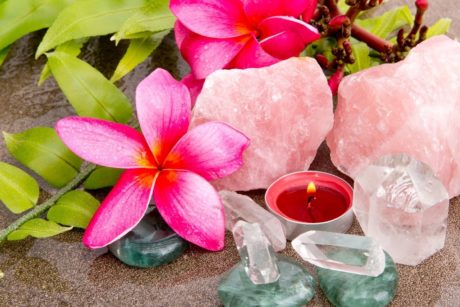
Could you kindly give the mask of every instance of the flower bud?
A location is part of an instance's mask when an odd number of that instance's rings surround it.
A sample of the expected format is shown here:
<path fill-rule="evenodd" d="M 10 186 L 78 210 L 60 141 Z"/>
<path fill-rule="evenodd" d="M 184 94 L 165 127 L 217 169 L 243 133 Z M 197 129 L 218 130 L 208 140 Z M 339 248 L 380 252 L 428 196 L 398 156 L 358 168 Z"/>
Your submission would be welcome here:
<path fill-rule="evenodd" d="M 428 8 L 429 4 L 428 5 L 428 0 L 416 0 L 416 5 L 418 9 L 425 10 Z"/>
<path fill-rule="evenodd" d="M 350 21 L 348 17 L 344 15 L 339 15 L 334 17 L 330 20 L 330 21 L 328 25 L 331 30 L 337 30 L 341 28 L 342 26 Z"/>

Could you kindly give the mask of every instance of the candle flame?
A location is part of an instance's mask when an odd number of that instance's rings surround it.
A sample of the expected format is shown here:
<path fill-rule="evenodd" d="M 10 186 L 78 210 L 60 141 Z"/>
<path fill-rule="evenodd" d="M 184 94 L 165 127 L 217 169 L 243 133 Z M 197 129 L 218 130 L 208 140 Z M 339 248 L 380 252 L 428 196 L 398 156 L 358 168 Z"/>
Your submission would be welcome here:
<path fill-rule="evenodd" d="M 310 196 L 312 196 L 316 194 L 316 184 L 315 186 L 314 182 L 310 182 L 307 187 L 307 194 Z"/>

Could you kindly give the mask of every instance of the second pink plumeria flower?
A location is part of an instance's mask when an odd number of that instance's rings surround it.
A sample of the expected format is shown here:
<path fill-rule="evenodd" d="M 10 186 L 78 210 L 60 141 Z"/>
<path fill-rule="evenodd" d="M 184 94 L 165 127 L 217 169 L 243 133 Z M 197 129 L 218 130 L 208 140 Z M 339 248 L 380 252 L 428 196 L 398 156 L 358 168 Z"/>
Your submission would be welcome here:
<path fill-rule="evenodd" d="M 198 80 L 206 78 L 210 73 L 223 68 L 254 68 L 267 66 L 288 58 L 299 55 L 308 44 L 320 38 L 320 34 L 316 28 L 300 19 L 309 20 L 316 8 L 317 0 L 175 0 L 171 0 L 170 8 L 178 20 L 175 29 L 176 41 L 184 57 L 192 68 L 193 77 Z"/>
<path fill-rule="evenodd" d="M 222 204 L 217 193 L 208 181 L 226 176 L 237 170 L 243 164 L 242 155 L 249 143 L 248 138 L 240 132 L 221 122 L 209 122 L 188 131 L 191 114 L 191 99 L 187 87 L 174 79 L 164 70 L 158 69 L 139 84 L 136 92 L 137 114 L 143 134 L 128 126 L 98 119 L 75 117 L 64 118 L 57 123 L 56 130 L 66 145 L 79 156 L 90 162 L 108 167 L 126 169 L 116 185 L 98 209 L 87 228 L 82 241 L 88 248 L 99 248 L 107 245 L 120 238 L 136 226 L 143 217 L 153 196 L 159 212 L 170 227 L 184 239 L 209 250 L 221 250 L 224 245 L 225 224 Z"/>

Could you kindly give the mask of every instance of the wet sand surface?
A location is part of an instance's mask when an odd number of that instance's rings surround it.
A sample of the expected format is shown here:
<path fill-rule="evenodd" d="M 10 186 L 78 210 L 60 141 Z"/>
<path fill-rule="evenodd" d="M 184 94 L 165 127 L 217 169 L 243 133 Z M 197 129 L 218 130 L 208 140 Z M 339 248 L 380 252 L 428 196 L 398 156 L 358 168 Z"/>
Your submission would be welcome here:
<path fill-rule="evenodd" d="M 41 240 L 29 239 L 18 242 L 8 242 L 0 245 L 0 268 L 6 275 L 0 282 L 0 306 L 218 306 L 217 286 L 221 276 L 238 262 L 239 258 L 231 235 L 227 233 L 225 250 L 218 253 L 209 253 L 196 247 L 191 248 L 180 258 L 171 264 L 151 269 L 136 269 L 125 266 L 112 256 L 101 251 L 88 251 L 80 243 L 82 231 L 72 231 L 54 238 Z M 35 61 L 33 56 L 43 32 L 25 37 L 15 44 L 6 62 L 0 69 L 0 130 L 16 133 L 35 126 L 53 126 L 57 119 L 74 113 L 54 81 L 50 79 L 40 88 L 36 84 L 45 59 Z M 460 198 L 451 200 L 447 237 L 445 248 L 416 267 L 397 265 L 400 278 L 397 296 L 390 306 L 460 306 Z M 184 75 L 188 69 L 174 46 L 173 37 L 169 36 L 152 57 L 118 84 L 131 99 L 137 83 L 156 67 L 165 67 L 177 77 Z M 110 76 L 126 45 L 114 49 L 107 37 L 96 40 L 92 40 L 84 52 L 83 58 Z M 446 15 L 454 19 L 452 34 L 460 34 L 460 8 L 456 0 L 434 2 L 428 16 L 430 21 Z M 328 148 L 322 146 L 311 168 L 341 175 L 330 162 Z M 0 228 L 6 227 L 15 217 L 0 205 Z M 317 295 L 307 306 L 330 306 L 318 288 Z M 7 153 L 4 144 L 0 141 L 0 160 L 14 163 Z M 263 191 L 247 193 L 263 206 Z M 349 233 L 362 234 L 359 225 L 355 222 Z M 44 186 L 43 199 L 53 192 L 52 188 Z M 283 254 L 298 258 L 289 247 Z M 312 265 L 304 264 L 308 271 L 315 273 Z"/>

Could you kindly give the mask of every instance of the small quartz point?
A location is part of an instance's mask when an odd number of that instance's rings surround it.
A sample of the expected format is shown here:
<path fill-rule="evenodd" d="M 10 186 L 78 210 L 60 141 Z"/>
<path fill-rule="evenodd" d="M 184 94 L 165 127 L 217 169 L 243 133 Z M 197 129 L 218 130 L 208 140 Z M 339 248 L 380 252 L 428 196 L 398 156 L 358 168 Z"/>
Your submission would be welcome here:
<path fill-rule="evenodd" d="M 443 248 L 446 236 L 449 201 L 448 191 L 441 181 L 435 175 L 429 166 L 405 154 L 383 156 L 360 171 L 355 178 L 353 208 L 357 218 L 365 234 L 373 238 L 389 253 L 396 263 L 408 265 L 416 265 Z"/>
<path fill-rule="evenodd" d="M 269 240 L 275 251 L 283 251 L 286 247 L 286 238 L 283 226 L 279 220 L 272 214 L 253 201 L 250 197 L 229 191 L 220 191 L 219 193 L 225 208 L 226 224 L 227 230 L 231 231 L 238 220 L 243 220 L 250 223 L 258 223 Z"/>
<path fill-rule="evenodd" d="M 292 240 L 292 245 L 295 251 L 305 260 L 319 267 L 344 272 L 376 277 L 384 271 L 385 265 L 385 255 L 381 247 L 372 238 L 338 233 L 319 231 L 309 231 Z"/>
<path fill-rule="evenodd" d="M 279 279 L 280 276 L 278 268 L 276 255 L 270 243 L 264 234 L 259 224 L 255 223 L 251 224 L 244 221 L 238 221 L 233 228 L 233 234 L 237 248 L 241 258 L 241 262 L 250 280 L 255 284 L 267 284 L 275 282 Z"/>

